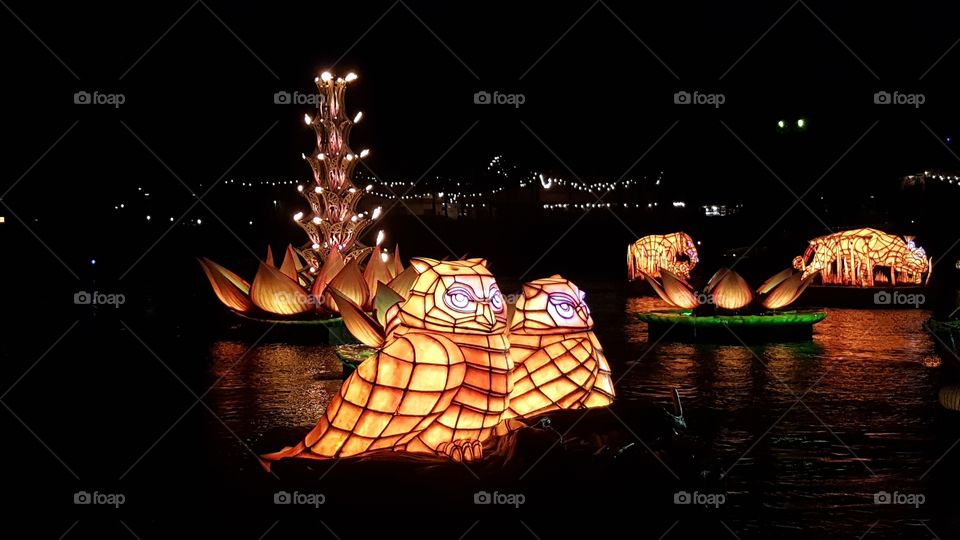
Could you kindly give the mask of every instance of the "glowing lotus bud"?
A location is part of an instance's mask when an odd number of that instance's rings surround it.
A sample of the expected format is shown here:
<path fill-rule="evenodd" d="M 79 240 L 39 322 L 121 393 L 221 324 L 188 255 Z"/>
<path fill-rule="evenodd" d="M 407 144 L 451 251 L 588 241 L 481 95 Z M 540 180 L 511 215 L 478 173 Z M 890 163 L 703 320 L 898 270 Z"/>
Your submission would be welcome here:
<path fill-rule="evenodd" d="M 319 186 L 318 186 L 314 188 L 315 193 L 320 193 L 322 192 L 322 188 Z"/>
<path fill-rule="evenodd" d="M 315 250 L 320 249 L 321 245 L 317 243 L 313 243 L 311 247 Z"/>
<path fill-rule="evenodd" d="M 379 230 L 377 237 L 376 244 L 378 246 L 382 243 L 385 237 L 385 234 L 383 230 Z"/>
<path fill-rule="evenodd" d="M 312 120 L 308 113 L 304 115 L 304 120 L 305 124 L 310 125 L 312 122 Z"/>
<path fill-rule="evenodd" d="M 354 159 L 354 155 L 349 153 L 346 155 L 346 159 L 347 161 L 351 161 Z"/>
<path fill-rule="evenodd" d="M 314 224 L 320 224 L 322 220 L 319 216 L 315 216 L 312 220 Z"/>
<path fill-rule="evenodd" d="M 302 192 L 304 188 L 304 186 L 299 184 L 297 188 L 298 192 Z"/>
<path fill-rule="evenodd" d="M 296 221 L 300 221 L 303 217 L 304 216 L 303 212 L 297 212 L 293 217 L 294 220 Z"/>
<path fill-rule="evenodd" d="M 351 82 L 357 79 L 358 77 L 355 73 L 351 72 L 346 75 L 345 81 L 346 79 L 346 82 Z"/>
<path fill-rule="evenodd" d="M 354 120 L 353 121 L 354 123 L 358 123 L 361 119 L 363 115 L 362 111 L 359 111 L 355 116 Z"/>
<path fill-rule="evenodd" d="M 360 152 L 360 158 L 365 158 L 368 154 L 369 156 L 370 151 L 369 149 L 365 149 Z"/>
<path fill-rule="evenodd" d="M 321 74 L 320 78 L 325 82 L 326 82 L 330 81 L 333 77 L 331 73 L 326 71 Z"/>
<path fill-rule="evenodd" d="M 389 257 L 389 253 L 385 251 L 380 254 L 381 261 L 385 263 L 388 261 Z"/>
<path fill-rule="evenodd" d="M 316 273 L 316 271 L 317 271 L 315 267 L 310 267 L 309 271 L 312 273 Z"/>
<path fill-rule="evenodd" d="M 376 219 L 380 217 L 382 211 L 381 207 L 376 207 L 373 212 L 372 217 L 374 219 Z"/>
<path fill-rule="evenodd" d="M 324 160 L 325 157 L 323 153 L 319 153 L 317 156 L 317 159 L 321 161 Z"/>
<path fill-rule="evenodd" d="M 733 310 L 739 309 L 749 304 L 753 298 L 752 290 L 745 280 L 737 273 L 728 269 L 721 269 L 718 274 L 722 273 L 712 290 L 714 302 L 717 306 L 724 309 Z"/>
<path fill-rule="evenodd" d="M 365 191 L 372 191 L 374 185 L 370 184 L 366 186 Z"/>

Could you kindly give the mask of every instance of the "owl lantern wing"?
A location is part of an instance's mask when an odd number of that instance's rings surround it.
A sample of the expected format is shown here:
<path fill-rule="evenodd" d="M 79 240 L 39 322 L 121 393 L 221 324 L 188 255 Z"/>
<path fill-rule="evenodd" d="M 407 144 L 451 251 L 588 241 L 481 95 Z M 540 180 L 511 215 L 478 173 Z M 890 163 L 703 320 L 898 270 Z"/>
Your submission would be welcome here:
<path fill-rule="evenodd" d="M 293 457 L 319 459 L 352 456 L 374 450 L 406 447 L 406 443 L 431 425 L 449 406 L 464 380 L 465 362 L 457 346 L 450 340 L 441 336 L 421 334 L 409 334 L 393 340 L 375 355 L 359 365 L 334 396 L 316 427 L 298 444 L 275 453 L 262 456 L 265 464 L 281 459 Z"/>

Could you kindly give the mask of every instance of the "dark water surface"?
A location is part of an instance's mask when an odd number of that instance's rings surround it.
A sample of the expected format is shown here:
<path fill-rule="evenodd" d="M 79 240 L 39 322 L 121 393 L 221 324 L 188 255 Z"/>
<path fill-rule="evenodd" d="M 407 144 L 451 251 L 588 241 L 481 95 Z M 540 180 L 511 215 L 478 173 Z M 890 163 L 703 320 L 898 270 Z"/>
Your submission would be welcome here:
<path fill-rule="evenodd" d="M 959 418 L 940 409 L 935 400 L 941 376 L 931 339 L 921 330 L 928 311 L 827 309 L 828 318 L 816 326 L 813 342 L 745 347 L 648 342 L 645 326 L 631 314 L 665 307 L 658 299 L 628 296 L 620 290 L 600 285 L 588 299 L 617 384 L 617 401 L 612 412 L 594 411 L 585 417 L 557 415 L 552 429 L 533 428 L 509 442 L 509 460 L 494 452 L 485 463 L 468 467 L 431 460 L 316 463 L 275 466 L 278 484 L 260 469 L 252 455 L 294 442 L 304 429 L 314 425 L 341 381 L 341 367 L 331 347 L 264 342 L 252 347 L 244 340 L 215 340 L 194 353 L 209 366 L 210 381 L 220 380 L 205 398 L 220 420 L 208 421 L 207 441 L 225 483 L 255 498 L 290 479 L 325 492 L 330 502 L 364 496 L 381 504 L 440 504 L 466 511 L 493 509 L 470 505 L 472 494 L 480 489 L 525 494 L 524 511 L 540 512 L 561 505 L 607 506 L 611 515 L 635 519 L 642 537 L 712 534 L 719 537 L 766 538 L 774 536 L 948 538 L 957 531 L 956 461 L 948 451 L 960 436 Z M 659 408 L 667 407 L 673 388 L 680 392 L 688 428 L 674 438 Z M 684 493 L 721 504 L 713 506 L 674 504 Z M 364 493 L 366 481 L 379 482 L 388 501 Z M 880 504 L 886 495 L 923 504 Z M 548 517 L 544 529 L 558 523 Z M 409 487 L 411 500 L 402 500 Z"/>

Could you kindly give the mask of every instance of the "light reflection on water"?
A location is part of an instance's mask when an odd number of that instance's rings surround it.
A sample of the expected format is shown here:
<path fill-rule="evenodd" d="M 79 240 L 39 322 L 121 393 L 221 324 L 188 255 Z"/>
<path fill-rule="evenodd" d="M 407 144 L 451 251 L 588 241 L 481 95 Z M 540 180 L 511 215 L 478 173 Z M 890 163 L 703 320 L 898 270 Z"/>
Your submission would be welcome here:
<path fill-rule="evenodd" d="M 735 496 L 729 506 L 797 511 L 796 521 L 822 521 L 825 528 L 837 527 L 820 516 L 824 504 L 872 514 L 872 494 L 880 490 L 924 490 L 920 478 L 942 452 L 936 441 L 938 371 L 924 366 L 924 359 L 934 353 L 933 344 L 920 326 L 930 313 L 918 310 L 876 311 L 827 309 L 827 319 L 816 325 L 812 342 L 744 347 L 647 342 L 646 325 L 635 319 L 634 313 L 667 307 L 655 298 L 627 298 L 615 291 L 601 291 L 590 298 L 598 333 L 612 365 L 618 400 L 651 400 L 663 403 L 675 387 L 681 394 L 689 428 L 686 436 L 694 440 L 698 449 L 692 469 Z M 209 396 L 218 415 L 248 443 L 274 427 L 313 426 L 341 382 L 342 367 L 330 346 L 263 344 L 246 353 L 246 343 L 223 341 L 211 344 L 212 378 L 224 377 Z M 231 454 L 249 459 L 248 453 L 228 434 L 219 434 Z M 847 524 L 852 534 L 861 524 Z"/>

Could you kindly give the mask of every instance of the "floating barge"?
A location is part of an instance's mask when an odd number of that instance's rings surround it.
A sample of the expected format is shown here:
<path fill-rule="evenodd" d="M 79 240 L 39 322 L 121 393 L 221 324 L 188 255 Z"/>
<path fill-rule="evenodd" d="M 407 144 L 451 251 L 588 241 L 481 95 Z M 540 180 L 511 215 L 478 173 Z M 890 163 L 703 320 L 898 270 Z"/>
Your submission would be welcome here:
<path fill-rule="evenodd" d="M 812 340 L 812 326 L 826 318 L 826 313 L 821 311 L 805 310 L 784 311 L 745 315 L 696 315 L 690 310 L 666 310 L 635 314 L 638 319 L 648 324 L 649 341 L 658 340 L 703 343 L 716 343 L 723 344 L 797 342 Z"/>

